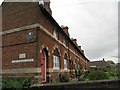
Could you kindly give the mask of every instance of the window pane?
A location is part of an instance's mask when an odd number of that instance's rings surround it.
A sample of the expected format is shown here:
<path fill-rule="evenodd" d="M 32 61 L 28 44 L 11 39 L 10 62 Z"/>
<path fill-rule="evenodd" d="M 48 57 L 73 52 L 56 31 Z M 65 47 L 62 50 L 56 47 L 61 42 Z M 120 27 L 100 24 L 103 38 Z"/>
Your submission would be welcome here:
<path fill-rule="evenodd" d="M 58 69 L 59 69 L 59 57 L 54 55 L 53 56 L 53 68 Z"/>
<path fill-rule="evenodd" d="M 67 61 L 68 60 L 64 59 L 64 69 L 67 69 Z"/>
<path fill-rule="evenodd" d="M 53 54 L 53 67 L 55 67 L 55 56 Z"/>
<path fill-rule="evenodd" d="M 58 33 L 56 29 L 54 31 L 54 36 L 57 40 L 58 38 Z"/>

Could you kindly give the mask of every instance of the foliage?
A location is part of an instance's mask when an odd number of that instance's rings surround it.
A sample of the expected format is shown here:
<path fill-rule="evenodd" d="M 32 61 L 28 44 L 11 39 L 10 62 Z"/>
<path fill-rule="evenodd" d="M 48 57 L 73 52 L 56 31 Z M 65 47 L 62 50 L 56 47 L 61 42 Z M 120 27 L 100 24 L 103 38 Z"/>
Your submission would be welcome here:
<path fill-rule="evenodd" d="M 91 71 L 88 76 L 89 80 L 97 80 L 108 79 L 109 78 L 107 74 L 105 72 L 98 70 L 94 70 L 96 71 Z"/>
<path fill-rule="evenodd" d="M 118 76 L 118 72 L 115 64 L 113 61 L 110 60 L 106 62 L 110 65 L 107 67 L 107 72 L 110 78 L 111 77 L 117 77 Z"/>
<path fill-rule="evenodd" d="M 85 77 L 78 76 L 78 81 L 85 81 Z"/>
<path fill-rule="evenodd" d="M 89 67 L 88 73 L 89 72 L 96 70 L 98 69 L 94 67 Z"/>
<path fill-rule="evenodd" d="M 81 76 L 82 74 L 81 70 L 79 68 L 78 71 L 77 76 Z"/>
<path fill-rule="evenodd" d="M 32 79 L 28 78 L 24 80 L 23 81 L 23 87 L 25 88 L 29 88 L 31 85 L 31 80 Z"/>
<path fill-rule="evenodd" d="M 70 77 L 66 74 L 61 74 L 60 77 L 60 82 L 69 82 L 70 81 Z"/>
<path fill-rule="evenodd" d="M 82 73 L 80 69 L 75 69 L 75 73 L 76 77 L 78 77 L 82 75 Z"/>
<path fill-rule="evenodd" d="M 107 63 L 111 65 L 115 65 L 115 64 L 112 60 L 108 60 Z"/>
<path fill-rule="evenodd" d="M 75 75 L 77 78 L 77 69 L 75 69 Z"/>
<path fill-rule="evenodd" d="M 105 69 L 101 70 L 103 69 L 99 70 L 98 69 L 98 68 L 93 67 L 89 67 L 89 74 L 90 74 L 94 72 L 95 74 L 96 71 L 100 71 L 106 74 L 106 75 L 109 79 L 114 78 L 116 78 L 118 76 L 118 72 L 115 64 L 112 60 L 109 60 L 107 61 L 108 65 Z M 97 77 L 96 75 L 95 77 Z"/>
<path fill-rule="evenodd" d="M 116 69 L 118 78 L 120 78 L 120 63 L 117 63 L 116 65 Z"/>
<path fill-rule="evenodd" d="M 24 78 L 20 79 L 12 78 L 3 78 L 2 83 L 2 87 L 5 88 L 13 88 L 17 89 L 24 88 L 29 88 L 31 84 L 31 79 L 29 78 L 24 79 L 26 78 L 22 79 Z"/>
<path fill-rule="evenodd" d="M 5 88 L 22 88 L 22 86 L 21 81 L 13 79 L 6 79 L 2 80 L 2 87 Z"/>

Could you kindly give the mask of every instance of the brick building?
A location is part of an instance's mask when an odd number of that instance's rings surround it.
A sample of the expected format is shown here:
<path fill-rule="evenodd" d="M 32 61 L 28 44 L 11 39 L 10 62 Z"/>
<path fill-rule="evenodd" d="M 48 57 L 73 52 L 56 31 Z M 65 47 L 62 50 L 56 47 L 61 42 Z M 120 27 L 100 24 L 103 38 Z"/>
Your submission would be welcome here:
<path fill-rule="evenodd" d="M 107 70 L 108 66 L 111 66 L 106 62 L 108 61 L 105 61 L 104 57 L 103 60 L 90 61 L 89 63 L 89 67 L 91 67 L 97 69 L 103 70 Z"/>
<path fill-rule="evenodd" d="M 60 74 L 67 73 L 72 77 L 74 77 L 75 72 L 73 71 L 78 68 L 86 70 L 88 69 L 88 64 L 89 60 L 86 57 L 83 50 L 81 50 L 81 46 L 77 46 L 77 39 L 70 38 L 68 30 L 68 26 L 61 26 L 61 28 L 52 16 L 52 12 L 50 8 L 50 2 L 46 0 L 48 2 L 44 2 L 44 5 L 42 5 L 37 2 L 3 2 L 2 5 L 2 11 L 3 9 L 2 16 L 2 67 L 2 76 L 5 77 L 29 77 L 36 78 L 40 79 L 40 82 L 45 82 L 54 81 L 59 75 Z"/>

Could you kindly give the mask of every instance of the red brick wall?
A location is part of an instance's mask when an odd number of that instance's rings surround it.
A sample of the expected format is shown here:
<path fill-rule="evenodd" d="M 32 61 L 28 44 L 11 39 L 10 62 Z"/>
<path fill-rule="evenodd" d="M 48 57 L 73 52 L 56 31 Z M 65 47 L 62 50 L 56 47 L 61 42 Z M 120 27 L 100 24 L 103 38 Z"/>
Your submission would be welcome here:
<path fill-rule="evenodd" d="M 15 45 L 24 44 L 31 42 L 35 42 L 36 40 L 36 29 L 32 29 L 28 30 L 17 32 L 11 34 L 7 34 L 2 37 L 2 42 L 3 40 L 2 45 L 3 47 L 7 46 L 11 46 Z M 34 35 L 34 39 L 30 41 L 27 39 L 27 36 L 28 32 L 32 32 Z"/>
<path fill-rule="evenodd" d="M 31 24 L 38 22 L 38 16 L 39 12 L 38 11 L 40 10 L 38 4 L 39 3 L 35 3 L 21 2 L 5 2 L 7 3 L 3 3 L 2 8 L 2 12 L 3 10 L 2 14 L 3 20 L 2 24 L 3 22 L 2 27 L 3 31 L 10 29 L 19 27 Z"/>
<path fill-rule="evenodd" d="M 50 33 L 53 33 L 54 28 L 55 28 L 50 20 L 48 20 L 48 18 L 41 12 L 40 11 L 38 18 L 40 19 L 38 19 L 40 24 L 46 28 Z"/>
<path fill-rule="evenodd" d="M 27 31 L 23 31 L 19 32 L 6 35 L 3 36 L 3 45 L 2 52 L 2 56 L 3 62 L 2 60 L 3 69 L 6 68 L 4 69 L 13 68 L 18 68 L 23 67 L 21 68 L 27 67 L 25 68 L 30 67 L 35 67 L 35 63 L 22 63 L 12 64 L 12 60 L 19 60 L 20 58 L 19 59 L 19 54 L 26 53 L 26 58 L 24 59 L 30 59 L 34 58 L 32 59 L 36 60 L 36 55 L 37 57 L 36 52 L 36 43 L 35 39 L 36 41 L 36 35 L 32 42 L 26 40 L 27 36 L 26 38 L 27 33 L 32 31 L 35 35 L 36 33 L 36 31 L 34 30 L 25 30 Z"/>
<path fill-rule="evenodd" d="M 3 69 L 14 68 L 20 68 L 20 67 L 24 68 L 31 67 L 35 67 L 36 65 L 36 63 L 21 63 L 11 64 L 12 60 L 19 60 L 19 54 L 26 53 L 26 59 L 31 59 L 32 57 L 35 61 L 37 59 L 36 56 L 37 56 L 36 53 L 36 29 L 32 29 L 28 30 L 17 32 L 10 34 L 4 35 L 2 38 L 2 46 L 3 46 L 2 50 L 3 64 L 2 63 Z M 38 17 L 40 8 L 39 7 L 38 3 L 31 3 L 25 2 L 27 3 L 19 2 L 7 2 L 2 5 L 3 12 L 2 13 L 3 19 L 2 30 L 4 31 L 12 29 L 17 28 L 28 25 L 33 24 L 38 22 Z M 34 39 L 32 41 L 28 41 L 27 38 L 27 33 L 29 32 L 33 32 L 34 34 Z"/>

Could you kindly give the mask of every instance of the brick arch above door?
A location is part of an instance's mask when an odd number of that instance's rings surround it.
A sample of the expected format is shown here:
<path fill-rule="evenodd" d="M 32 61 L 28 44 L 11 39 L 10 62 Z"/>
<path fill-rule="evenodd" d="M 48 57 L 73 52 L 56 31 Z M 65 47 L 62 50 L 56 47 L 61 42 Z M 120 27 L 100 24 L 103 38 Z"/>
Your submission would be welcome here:
<path fill-rule="evenodd" d="M 48 51 L 49 51 L 49 49 L 47 45 L 42 45 L 40 48 L 40 53 L 42 53 L 42 50 L 45 49 Z"/>

